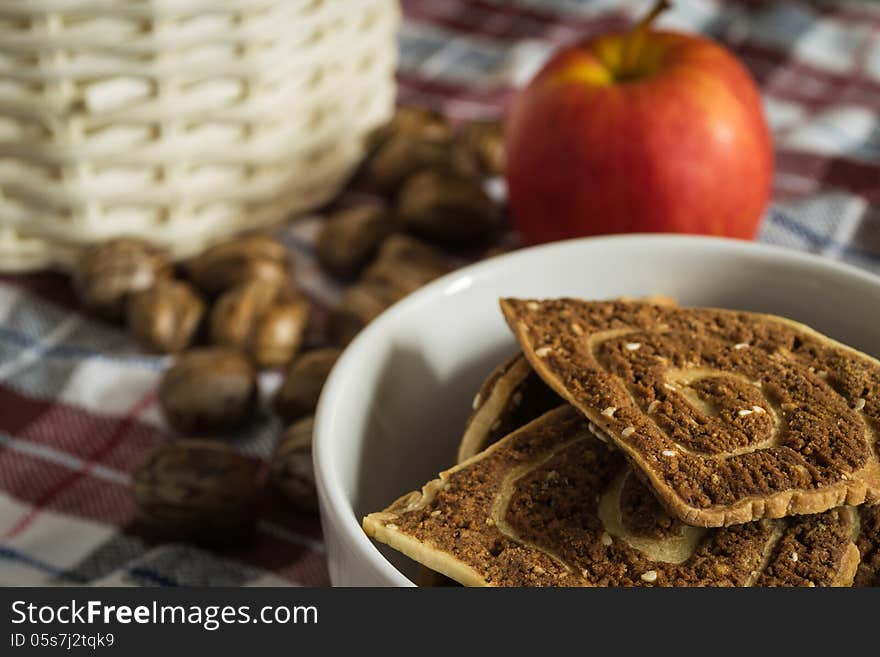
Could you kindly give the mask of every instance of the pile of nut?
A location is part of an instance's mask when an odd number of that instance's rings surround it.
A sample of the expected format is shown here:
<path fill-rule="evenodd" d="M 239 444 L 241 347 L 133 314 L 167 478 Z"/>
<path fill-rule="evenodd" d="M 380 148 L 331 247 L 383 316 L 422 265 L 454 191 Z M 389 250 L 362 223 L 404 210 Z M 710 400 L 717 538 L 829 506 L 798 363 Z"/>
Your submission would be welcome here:
<path fill-rule="evenodd" d="M 186 438 L 162 445 L 148 454 L 133 476 L 133 493 L 144 519 L 169 536 L 210 541 L 227 541 L 245 536 L 252 525 L 263 487 L 267 480 L 299 508 L 314 512 L 316 505 L 311 458 L 311 419 L 320 389 L 340 349 L 324 348 L 301 352 L 309 322 L 310 304 L 297 288 L 288 249 L 274 237 L 253 233 L 218 245 L 176 268 L 164 252 L 141 240 L 122 237 L 88 249 L 74 269 L 74 287 L 83 306 L 107 319 L 125 322 L 131 334 L 147 351 L 176 354 L 172 366 L 163 373 L 158 390 L 159 405 L 169 425 Z M 266 478 L 259 465 L 222 441 L 201 439 L 191 436 L 227 435 L 253 417 L 259 404 L 258 373 L 261 368 L 286 367 L 284 381 L 274 400 L 280 416 L 293 423 L 279 440 Z"/>
<path fill-rule="evenodd" d="M 448 272 L 451 266 L 443 249 L 478 248 L 492 243 L 503 225 L 502 207 L 486 193 L 485 180 L 503 173 L 503 144 L 502 125 L 498 120 L 474 121 L 454 130 L 441 115 L 424 109 L 400 108 L 392 121 L 370 136 L 370 155 L 363 169 L 364 185 L 381 199 L 380 203 L 369 202 L 342 210 L 328 217 L 317 240 L 317 256 L 324 269 L 335 278 L 352 283 L 331 318 L 330 331 L 337 344 L 344 345 L 362 328 L 387 307 L 424 284 Z"/>
<path fill-rule="evenodd" d="M 152 450 L 133 475 L 133 493 L 144 520 L 169 536 L 206 541 L 226 541 L 246 536 L 254 521 L 264 485 L 268 482 L 301 510 L 315 511 L 317 504 L 311 458 L 313 415 L 324 382 L 342 349 L 366 324 L 399 299 L 451 269 L 446 248 L 485 246 L 500 229 L 502 210 L 484 191 L 485 178 L 500 173 L 503 163 L 501 128 L 498 122 L 475 122 L 454 131 L 437 113 L 412 108 L 399 110 L 393 120 L 370 137 L 371 155 L 364 167 L 363 178 L 379 199 L 344 209 L 326 218 L 318 239 L 316 256 L 328 274 L 349 284 L 328 322 L 332 345 L 303 351 L 311 305 L 295 284 L 290 251 L 272 235 L 250 234 L 216 245 L 190 261 L 175 267 L 163 251 L 137 238 L 117 238 L 89 249 L 75 266 L 74 286 L 83 306 L 108 320 L 125 321 L 132 336 L 148 351 L 175 354 L 173 365 L 163 374 L 158 391 L 159 405 L 169 425 L 185 437 Z M 289 425 L 277 443 L 267 470 L 220 440 L 208 440 L 203 436 L 228 434 L 254 417 L 259 399 L 259 369 L 284 367 L 284 379 L 274 398 L 274 410 Z"/>

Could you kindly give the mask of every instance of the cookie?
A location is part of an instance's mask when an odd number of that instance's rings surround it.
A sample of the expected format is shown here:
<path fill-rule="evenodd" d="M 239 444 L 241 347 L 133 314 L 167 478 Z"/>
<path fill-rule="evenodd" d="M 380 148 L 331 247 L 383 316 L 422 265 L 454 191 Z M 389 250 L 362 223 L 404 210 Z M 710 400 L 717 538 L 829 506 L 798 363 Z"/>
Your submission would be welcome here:
<path fill-rule="evenodd" d="M 793 321 L 769 315 L 716 309 L 690 309 L 619 301 L 593 302 L 571 299 L 541 301 L 508 299 L 501 301 L 502 310 L 532 366 L 544 381 L 600 428 L 626 454 L 668 509 L 687 524 L 711 527 L 825 511 L 844 504 L 854 505 L 880 500 L 880 465 L 876 435 L 880 426 L 880 362 Z"/>
<path fill-rule="evenodd" d="M 473 411 L 467 422 L 466 428 L 460 443 L 457 458 L 459 463 L 476 454 L 506 435 L 550 410 L 565 402 L 542 381 L 522 354 L 517 354 L 496 368 L 482 384 L 473 401 Z"/>
<path fill-rule="evenodd" d="M 483 383 L 473 400 L 473 411 L 467 422 L 465 432 L 460 443 L 457 459 L 459 463 L 479 452 L 516 429 L 535 419 L 544 413 L 564 403 L 562 399 L 542 381 L 522 354 L 518 353 L 497 367 Z M 623 297 L 619 299 L 638 303 L 648 303 L 673 307 L 678 305 L 673 298 L 661 295 L 653 295 L 636 299 Z"/>
<path fill-rule="evenodd" d="M 853 539 L 857 526 L 855 509 L 846 507 L 811 516 L 758 521 L 721 529 L 690 528 L 665 512 L 648 489 L 637 479 L 622 453 L 603 442 L 590 431 L 586 420 L 569 405 L 549 412 L 425 485 L 422 491 L 403 496 L 384 511 L 368 515 L 363 522 L 366 533 L 432 569 L 468 586 L 845 586 L 851 584 L 860 558 Z"/>
<path fill-rule="evenodd" d="M 521 353 L 514 356 L 495 368 L 481 386 L 473 401 L 473 411 L 467 421 L 465 430 L 458 449 L 457 462 L 461 463 L 520 427 L 564 403 L 534 372 L 525 357 Z M 455 583 L 430 569 L 423 569 L 418 578 L 418 586 L 448 586 Z"/>
<path fill-rule="evenodd" d="M 859 534 L 856 540 L 856 544 L 860 552 L 861 558 L 854 584 L 863 587 L 880 587 L 880 505 L 863 505 L 858 508 L 859 514 Z"/>

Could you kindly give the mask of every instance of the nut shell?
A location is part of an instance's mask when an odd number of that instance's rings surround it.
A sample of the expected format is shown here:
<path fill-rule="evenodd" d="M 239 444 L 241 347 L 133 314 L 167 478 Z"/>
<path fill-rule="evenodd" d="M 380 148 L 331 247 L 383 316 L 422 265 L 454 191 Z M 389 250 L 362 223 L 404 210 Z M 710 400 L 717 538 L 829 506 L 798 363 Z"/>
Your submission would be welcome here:
<path fill-rule="evenodd" d="M 335 344 L 345 346 L 369 323 L 385 310 L 402 297 L 403 293 L 399 287 L 382 280 L 363 280 L 348 288 L 340 303 L 333 309 L 330 315 L 328 330 Z"/>
<path fill-rule="evenodd" d="M 290 257 L 287 248 L 276 238 L 263 234 L 250 234 L 215 245 L 188 263 L 187 269 L 190 278 L 206 295 L 215 296 L 224 291 L 242 283 L 254 280 L 261 280 L 283 286 L 291 285 L 290 274 Z"/>
<path fill-rule="evenodd" d="M 255 327 L 250 348 L 250 352 L 258 366 L 265 368 L 284 366 L 298 353 L 306 333 L 311 309 L 305 298 L 292 301 L 273 305 L 261 316 Z"/>
<path fill-rule="evenodd" d="M 420 240 L 406 235 L 393 235 L 384 242 L 374 262 L 365 270 L 362 280 L 383 282 L 399 291 L 399 299 L 431 281 L 451 271 L 450 261 L 445 254 Z"/>
<path fill-rule="evenodd" d="M 129 294 L 150 288 L 158 281 L 171 275 L 171 264 L 165 252 L 140 239 L 130 238 L 119 238 L 107 241 L 87 249 L 76 263 L 73 274 L 74 288 L 81 303 L 88 309 L 109 319 L 122 319 L 125 314 Z"/>
<path fill-rule="evenodd" d="M 284 380 L 275 397 L 274 404 L 277 412 L 285 421 L 289 422 L 314 413 L 322 389 L 327 377 L 342 351 L 334 348 L 324 348 L 307 352 L 298 357 L 288 366 Z"/>
<path fill-rule="evenodd" d="M 131 294 L 127 306 L 127 322 L 129 330 L 133 336 L 145 349 L 160 353 L 172 353 L 182 351 L 190 345 L 197 331 L 205 312 L 205 304 L 192 286 L 182 281 L 160 280 L 151 288 Z"/>
<path fill-rule="evenodd" d="M 466 124 L 456 133 L 455 139 L 457 144 L 471 152 L 482 174 L 488 176 L 503 176 L 505 163 L 504 134 L 504 125 L 500 120 L 496 119 L 474 121 Z"/>
<path fill-rule="evenodd" d="M 237 349 L 248 353 L 259 367 L 277 367 L 289 362 L 301 346 L 308 324 L 310 309 L 307 300 L 282 289 L 275 283 L 258 280 L 243 283 L 224 293 L 215 304 L 210 315 L 210 336 L 213 344 Z"/>
<path fill-rule="evenodd" d="M 256 373 L 248 358 L 238 351 L 222 348 L 202 348 L 183 353 L 161 379 L 158 395 L 160 406 L 168 423 L 178 431 L 185 434 L 229 430 L 239 425 L 253 414 L 257 397 Z"/>
<path fill-rule="evenodd" d="M 310 415 L 294 423 L 284 432 L 273 454 L 270 465 L 270 482 L 285 495 L 287 499 L 299 508 L 308 511 L 317 511 L 317 495 L 315 487 L 315 478 L 312 460 L 312 437 L 314 425 L 314 417 Z"/>
<path fill-rule="evenodd" d="M 391 305 L 430 281 L 449 272 L 451 268 L 448 258 L 441 252 L 415 238 L 404 235 L 391 235 L 383 244 L 375 260 L 365 271 L 360 281 L 347 289 L 341 301 L 331 313 L 329 321 L 329 331 L 336 344 L 345 345 L 366 325 Z"/>
<path fill-rule="evenodd" d="M 245 350 L 249 347 L 255 324 L 274 302 L 279 293 L 278 283 L 262 280 L 252 280 L 237 285 L 220 296 L 212 308 L 209 321 L 211 342 L 216 345 Z"/>
<path fill-rule="evenodd" d="M 398 195 L 397 214 L 406 229 L 429 240 L 452 245 L 470 244 L 484 242 L 494 235 L 500 226 L 501 218 L 500 209 L 484 190 L 481 182 L 432 170 L 419 172 L 407 180 Z"/>
<path fill-rule="evenodd" d="M 451 128 L 445 117 L 440 113 L 432 109 L 406 106 L 398 108 L 391 120 L 387 123 L 372 131 L 367 139 L 367 150 L 373 150 L 380 146 L 393 136 L 403 136 L 431 140 L 448 140 L 452 134 Z"/>
<path fill-rule="evenodd" d="M 397 191 L 402 184 L 413 175 L 425 169 L 443 170 L 463 176 L 472 176 L 478 174 L 477 164 L 469 150 L 460 148 L 450 140 L 417 139 L 402 134 L 391 138 L 378 150 L 366 168 L 366 178 L 371 187 L 383 194 L 390 195 Z"/>
<path fill-rule="evenodd" d="M 189 439 L 164 444 L 150 451 L 133 473 L 132 492 L 143 520 L 162 532 L 177 538 L 190 538 L 215 542 L 234 541 L 247 534 L 252 525 L 260 491 L 258 477 L 260 467 L 257 462 L 241 455 L 226 445 L 208 441 Z"/>
<path fill-rule="evenodd" d="M 317 257 L 324 269 L 334 276 L 346 280 L 354 279 L 374 255 L 381 244 L 395 230 L 395 223 L 385 209 L 372 205 L 364 205 L 343 210 L 329 217 L 324 224 L 317 240 Z"/>

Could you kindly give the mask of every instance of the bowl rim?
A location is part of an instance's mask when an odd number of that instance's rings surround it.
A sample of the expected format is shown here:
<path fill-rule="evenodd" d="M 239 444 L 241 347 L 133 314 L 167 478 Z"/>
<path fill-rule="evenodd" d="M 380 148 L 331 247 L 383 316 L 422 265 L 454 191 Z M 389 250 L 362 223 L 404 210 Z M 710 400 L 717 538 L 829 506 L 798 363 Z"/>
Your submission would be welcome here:
<path fill-rule="evenodd" d="M 327 379 L 316 410 L 313 443 L 313 462 L 317 489 L 323 504 L 322 517 L 327 516 L 339 534 L 338 539 L 384 581 L 396 586 L 414 586 L 413 582 L 387 560 L 365 533 L 345 492 L 330 446 L 330 440 L 322 438 L 334 431 L 344 375 L 383 333 L 399 317 L 428 302 L 438 294 L 453 294 L 472 285 L 475 281 L 497 269 L 511 266 L 517 261 L 583 247 L 600 248 L 604 244 L 619 246 L 627 243 L 643 247 L 649 242 L 659 243 L 664 248 L 691 248 L 737 256 L 769 258 L 784 265 L 806 265 L 823 269 L 828 273 L 880 287 L 880 277 L 856 266 L 819 255 L 786 247 L 736 239 L 710 236 L 671 234 L 634 233 L 577 238 L 522 248 L 462 267 L 418 289 L 383 312 L 359 333 L 343 352 Z"/>

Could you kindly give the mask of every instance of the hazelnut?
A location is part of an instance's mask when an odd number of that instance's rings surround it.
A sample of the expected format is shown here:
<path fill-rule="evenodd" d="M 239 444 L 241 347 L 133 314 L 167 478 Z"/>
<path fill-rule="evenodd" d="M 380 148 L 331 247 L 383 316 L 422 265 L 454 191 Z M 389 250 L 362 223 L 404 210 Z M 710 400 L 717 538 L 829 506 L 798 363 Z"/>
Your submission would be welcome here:
<path fill-rule="evenodd" d="M 200 348 L 182 354 L 164 374 L 160 382 L 158 396 L 160 406 L 169 424 L 178 431 L 188 434 L 206 431 L 223 431 L 239 425 L 253 413 L 257 397 L 256 373 L 249 360 L 238 351 L 224 348 Z"/>
<path fill-rule="evenodd" d="M 343 210 L 327 218 L 318 237 L 317 244 L 317 257 L 323 268 L 336 277 L 347 280 L 355 278 L 364 266 L 375 254 L 381 243 L 394 231 L 395 225 L 388 212 L 379 206 L 365 205 Z"/>
<path fill-rule="evenodd" d="M 209 321 L 211 342 L 216 345 L 245 350 L 249 344 L 255 322 L 274 302 L 280 292 L 276 282 L 260 280 L 251 280 L 237 285 L 225 292 L 215 303 L 211 311 Z"/>
<path fill-rule="evenodd" d="M 499 176 L 504 174 L 505 154 L 504 146 L 503 123 L 499 120 L 480 120 L 467 123 L 456 133 L 455 138 L 456 143 L 471 152 L 483 176 Z"/>
<path fill-rule="evenodd" d="M 223 242 L 210 248 L 189 263 L 187 269 L 191 280 L 207 295 L 215 296 L 230 288 L 242 283 L 254 280 L 261 280 L 283 286 L 291 286 L 289 253 L 286 247 L 275 238 L 264 234 L 250 234 Z"/>
<path fill-rule="evenodd" d="M 133 238 L 117 238 L 93 246 L 84 251 L 74 267 L 73 280 L 78 298 L 85 307 L 109 319 L 120 319 L 124 317 L 127 298 L 131 293 L 151 288 L 158 280 L 171 276 L 171 264 L 165 252 L 154 247 L 145 241 Z"/>
<path fill-rule="evenodd" d="M 449 152 L 447 143 L 430 140 L 421 140 L 401 135 L 392 137 L 384 144 L 379 149 L 367 166 L 366 175 L 371 187 L 382 193 L 391 194 L 412 174 L 426 167 L 439 166 L 448 160 Z"/>
<path fill-rule="evenodd" d="M 312 460 L 312 437 L 314 425 L 314 417 L 310 415 L 301 419 L 289 426 L 280 439 L 270 462 L 270 482 L 285 495 L 287 499 L 299 508 L 308 511 L 317 511 L 317 495 L 315 487 L 315 478 Z"/>
<path fill-rule="evenodd" d="M 133 473 L 132 488 L 135 501 L 145 522 L 164 533 L 177 538 L 190 538 L 214 542 L 234 541 L 244 536 L 253 524 L 259 493 L 259 463 L 238 453 L 227 445 L 209 441 L 187 439 L 164 444 L 150 451 Z"/>
<path fill-rule="evenodd" d="M 333 366 L 341 353 L 341 350 L 333 348 L 323 348 L 303 353 L 288 366 L 283 383 L 277 393 L 274 402 L 276 410 L 285 421 L 292 421 L 314 412 L 324 384 Z"/>
<path fill-rule="evenodd" d="M 449 139 L 452 133 L 450 126 L 443 115 L 436 111 L 431 109 L 415 107 L 399 107 L 390 121 L 372 131 L 367 138 L 367 146 L 370 151 L 380 146 L 393 136 L 407 136 L 407 137 L 441 141 Z"/>
<path fill-rule="evenodd" d="M 414 238 L 403 235 L 393 235 L 384 242 L 375 260 L 365 271 L 360 281 L 348 289 L 337 307 L 330 313 L 329 330 L 336 344 L 345 345 L 365 326 L 388 307 L 425 284 L 451 270 L 447 256 L 432 247 Z"/>
<path fill-rule="evenodd" d="M 357 283 L 347 289 L 340 303 L 332 310 L 329 321 L 329 331 L 335 343 L 341 345 L 346 345 L 370 322 L 403 296 L 400 288 L 380 280 L 365 280 Z"/>
<path fill-rule="evenodd" d="M 273 305 L 260 317 L 254 328 L 249 351 L 259 367 L 278 367 L 287 364 L 296 354 L 302 344 L 308 324 L 310 309 L 308 302 L 304 299 L 298 299 Z"/>
<path fill-rule="evenodd" d="M 407 180 L 400 191 L 397 203 L 397 214 L 406 229 L 427 239 L 448 244 L 468 244 L 487 241 L 498 229 L 502 220 L 499 206 L 487 195 L 479 181 L 462 178 L 434 170 L 427 170 L 416 174 Z"/>
<path fill-rule="evenodd" d="M 399 291 L 399 299 L 429 282 L 451 271 L 450 261 L 444 254 L 431 246 L 415 238 L 404 235 L 393 235 L 384 242 L 375 260 L 365 271 L 362 278 L 366 281 L 378 281 L 386 283 Z"/>
<path fill-rule="evenodd" d="M 145 349 L 160 353 L 171 353 L 184 350 L 190 345 L 205 313 L 205 304 L 192 287 L 184 281 L 160 280 L 151 288 L 134 293 L 130 296 L 127 306 L 127 321 L 129 329 L 134 337 Z"/>
<path fill-rule="evenodd" d="M 231 347 L 247 352 L 260 367 L 273 367 L 286 364 L 295 354 L 301 345 L 309 320 L 309 304 L 305 299 L 291 294 L 274 283 L 260 280 L 240 284 L 223 294 L 212 309 L 210 319 L 211 343 L 221 346 Z"/>

